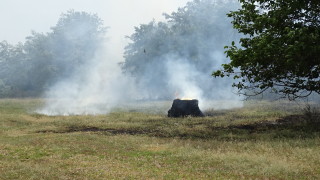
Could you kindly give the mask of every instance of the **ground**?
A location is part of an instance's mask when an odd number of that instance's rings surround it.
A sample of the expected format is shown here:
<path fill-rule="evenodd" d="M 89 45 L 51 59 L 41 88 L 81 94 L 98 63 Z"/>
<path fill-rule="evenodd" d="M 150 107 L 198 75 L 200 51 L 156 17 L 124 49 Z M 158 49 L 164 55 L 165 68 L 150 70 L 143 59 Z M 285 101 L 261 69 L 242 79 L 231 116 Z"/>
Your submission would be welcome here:
<path fill-rule="evenodd" d="M 258 102 L 254 101 L 245 102 L 244 107 L 226 110 L 215 110 L 205 111 L 207 117 L 195 118 L 166 118 L 165 110 L 170 108 L 171 102 L 140 102 L 141 107 L 148 107 L 143 110 L 126 108 L 115 110 L 110 114 L 90 116 L 48 116 L 34 113 L 35 109 L 43 104 L 43 99 L 1 99 L 0 106 L 0 179 L 320 179 L 320 127 L 318 114 L 295 103 L 283 101 L 271 102 L 262 101 Z M 159 109 L 164 108 L 163 114 Z M 154 113 L 152 109 L 159 110 Z"/>

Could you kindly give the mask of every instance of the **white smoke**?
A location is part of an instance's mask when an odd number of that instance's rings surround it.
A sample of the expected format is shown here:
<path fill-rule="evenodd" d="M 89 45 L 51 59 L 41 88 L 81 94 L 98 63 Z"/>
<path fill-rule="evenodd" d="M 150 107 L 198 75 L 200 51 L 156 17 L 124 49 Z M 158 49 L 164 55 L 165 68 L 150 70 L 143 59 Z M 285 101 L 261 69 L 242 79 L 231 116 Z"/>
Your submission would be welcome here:
<path fill-rule="evenodd" d="M 123 75 L 119 66 L 117 56 L 112 54 L 112 52 L 105 50 L 111 47 L 105 46 L 97 52 L 95 58 L 82 66 L 74 75 L 58 83 L 49 90 L 46 95 L 47 99 L 45 107 L 36 112 L 48 115 L 78 115 L 101 114 L 109 113 L 115 108 L 120 107 L 127 103 L 137 100 L 146 98 L 143 91 L 149 87 L 142 88 L 133 83 L 135 80 Z M 243 106 L 240 98 L 235 95 L 230 93 L 231 89 L 230 84 L 219 91 L 214 92 L 217 97 L 224 97 L 222 101 L 213 101 L 205 98 L 203 89 L 198 85 L 197 81 L 202 78 L 207 79 L 210 84 L 210 75 L 199 71 L 186 60 L 171 55 L 166 57 L 165 61 L 166 65 L 166 71 L 169 78 L 167 81 L 169 86 L 168 93 L 168 97 L 177 98 L 199 99 L 199 106 L 202 110 L 211 109 L 222 109 L 233 108 Z M 217 57 L 218 55 L 214 53 Z"/>
<path fill-rule="evenodd" d="M 61 81 L 52 87 L 46 95 L 48 99 L 44 108 L 37 111 L 39 113 L 50 115 L 68 115 L 91 114 L 101 114 L 110 112 L 111 109 L 130 99 L 130 93 L 134 92 L 132 86 L 132 84 L 128 77 L 124 77 L 121 73 L 121 71 L 118 65 L 117 58 L 112 58 L 111 52 L 105 50 L 109 47 L 105 46 L 96 53 L 95 58 L 80 67 L 72 76 Z M 128 91 L 130 88 L 132 91 Z"/>
<path fill-rule="evenodd" d="M 168 80 L 169 87 L 174 91 L 175 98 L 184 99 L 199 99 L 199 106 L 202 110 L 213 109 L 228 109 L 235 108 L 243 106 L 243 101 L 241 101 L 241 97 L 236 94 L 237 93 L 232 93 L 233 88 L 231 86 L 231 81 L 223 84 L 216 84 L 220 88 L 216 88 L 211 92 L 207 90 L 203 90 L 209 85 L 205 84 L 202 85 L 198 82 L 207 82 L 210 84 L 213 78 L 211 77 L 209 73 L 199 71 L 198 69 L 185 59 L 182 59 L 176 56 L 167 56 L 166 67 L 169 79 Z M 224 56 L 222 52 L 216 51 L 212 53 L 212 59 L 219 65 L 223 63 Z M 214 100 L 206 98 L 205 94 L 212 93 L 215 98 Z"/>
<path fill-rule="evenodd" d="M 202 97 L 203 92 L 201 88 L 197 86 L 196 82 L 199 75 L 201 75 L 196 69 L 196 68 L 186 61 L 186 60 L 174 58 L 172 58 L 167 61 L 166 65 L 168 76 L 170 79 L 168 81 L 169 87 L 176 90 L 175 94 L 176 98 L 185 98 L 198 99 Z"/>
<path fill-rule="evenodd" d="M 232 93 L 231 83 L 226 80 L 217 82 L 213 82 L 213 78 L 208 70 L 204 72 L 197 68 L 186 59 L 177 55 L 165 54 L 162 57 L 165 69 L 167 86 L 168 90 L 156 84 L 146 87 L 137 84 L 133 77 L 124 76 L 118 63 L 123 61 L 122 54 L 122 50 L 119 50 L 119 43 L 116 38 L 112 38 L 104 43 L 106 44 L 98 50 L 94 58 L 81 66 L 71 76 L 66 78 L 53 86 L 46 94 L 47 101 L 45 107 L 36 112 L 49 115 L 71 115 L 94 114 L 103 114 L 108 113 L 114 109 L 135 100 L 150 99 L 150 97 L 145 95 L 147 91 L 153 90 L 166 91 L 168 99 L 181 98 L 190 98 L 199 100 L 199 105 L 202 110 L 214 108 L 218 109 L 240 107 L 242 104 L 239 97 Z M 213 60 L 207 64 L 203 64 L 203 66 L 211 66 L 212 70 L 219 69 L 221 64 L 226 60 L 222 50 L 213 51 L 208 59 Z M 144 75 L 147 78 L 158 71 L 164 71 L 152 63 Z M 215 83 L 215 92 L 211 91 L 212 85 L 207 85 Z M 214 102 L 205 97 L 216 97 Z M 222 103 L 217 99 L 224 100 L 229 100 Z M 202 84 L 198 82 L 206 82 L 209 84 Z M 115 33 L 115 29 L 112 29 L 113 33 Z"/>

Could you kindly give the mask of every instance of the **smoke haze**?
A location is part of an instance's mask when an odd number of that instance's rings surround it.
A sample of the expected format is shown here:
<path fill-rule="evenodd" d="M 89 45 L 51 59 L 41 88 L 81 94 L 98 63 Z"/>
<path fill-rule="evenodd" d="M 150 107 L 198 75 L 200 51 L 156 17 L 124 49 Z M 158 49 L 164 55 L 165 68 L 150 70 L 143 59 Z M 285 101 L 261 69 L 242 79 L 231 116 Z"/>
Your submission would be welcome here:
<path fill-rule="evenodd" d="M 56 23 L 60 14 L 72 9 L 76 11 L 83 11 L 91 13 L 96 13 L 105 23 L 105 25 L 110 27 L 108 34 L 110 40 L 117 44 L 118 48 L 118 51 L 122 51 L 124 45 L 127 43 L 124 37 L 132 33 L 134 29 L 134 27 L 142 23 L 146 23 L 153 19 L 159 20 L 163 19 L 162 13 L 167 12 L 171 12 L 184 5 L 189 0 L 137 0 L 133 1 L 129 0 L 119 0 L 115 1 L 107 0 L 57 0 L 53 1 L 33 0 L 2 0 L 0 8 L 0 20 L 2 23 L 0 36 L 0 40 L 6 40 L 11 43 L 16 43 L 22 41 L 30 34 L 31 30 L 38 32 L 48 32 L 52 26 Z"/>
<path fill-rule="evenodd" d="M 49 115 L 67 115 L 90 114 L 100 114 L 109 112 L 114 107 L 118 106 L 124 101 L 128 101 L 130 97 L 127 89 L 133 89 L 128 78 L 121 75 L 121 72 L 116 61 L 105 51 L 106 45 L 99 50 L 98 50 L 94 58 L 80 68 L 71 76 L 59 82 L 52 87 L 50 89 L 45 95 L 48 99 L 45 107 L 37 112 Z"/>
<path fill-rule="evenodd" d="M 226 62 L 223 46 L 230 44 L 233 36 L 221 40 L 202 37 L 198 41 L 203 41 L 206 47 L 214 47 L 212 51 L 203 50 L 199 47 L 186 47 L 183 53 L 168 52 L 162 49 L 157 49 L 160 56 L 155 58 L 162 61 L 143 65 L 142 77 L 138 82 L 135 76 L 123 74 L 118 63 L 126 61 L 123 57 L 124 48 L 131 41 L 123 37 L 133 34 L 134 27 L 154 20 L 166 22 L 162 13 L 170 13 L 186 5 L 187 0 L 164 0 L 160 1 L 152 0 L 142 0 L 132 1 L 128 0 L 112 1 L 95 0 L 95 1 L 78 0 L 43 2 L 39 0 L 23 1 L 14 0 L 0 7 L 0 12 L 7 14 L 16 13 L 1 34 L 0 39 L 5 39 L 15 43 L 22 40 L 30 32 L 24 32 L 31 29 L 42 32 L 47 32 L 51 26 L 55 24 L 58 16 L 70 9 L 95 13 L 104 21 L 104 25 L 110 27 L 107 32 L 107 40 L 98 48 L 93 58 L 80 65 L 70 74 L 49 88 L 45 95 L 47 99 L 46 106 L 37 112 L 49 115 L 101 114 L 110 112 L 114 108 L 136 100 L 171 100 L 175 98 L 196 98 L 200 100 L 200 108 L 205 109 L 214 107 L 215 109 L 242 106 L 238 96 L 232 93 L 231 79 L 216 80 L 210 75 L 213 70 L 218 69 L 221 64 Z M 229 32 L 233 32 L 230 20 L 226 21 L 226 18 L 220 16 L 233 9 L 224 9 L 211 19 L 216 19 L 216 27 L 225 28 Z M 190 62 L 190 57 L 184 54 L 189 54 L 189 49 L 197 49 L 198 54 L 203 55 L 202 59 L 207 59 L 197 66 Z M 212 100 L 229 100 L 233 103 L 225 105 L 211 104 Z M 196 34 L 191 36 L 179 36 L 178 39 L 195 39 L 199 38 Z M 15 23 L 16 19 L 26 15 L 25 23 Z M 17 8 L 16 4 L 20 4 L 24 9 Z M 35 9 L 39 9 L 38 14 L 34 14 Z M 222 5 L 216 8 L 227 8 Z M 20 24 L 20 26 L 14 27 L 14 24 Z M 38 17 L 47 17 L 42 19 Z M 210 17 L 202 17 L 206 19 Z"/>

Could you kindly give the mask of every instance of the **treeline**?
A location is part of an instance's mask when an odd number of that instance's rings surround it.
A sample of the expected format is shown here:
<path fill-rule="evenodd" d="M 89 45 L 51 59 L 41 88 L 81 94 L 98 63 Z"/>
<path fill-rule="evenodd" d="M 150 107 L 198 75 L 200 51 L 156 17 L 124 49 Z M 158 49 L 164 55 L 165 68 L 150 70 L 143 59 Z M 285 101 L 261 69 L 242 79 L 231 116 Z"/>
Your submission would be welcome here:
<path fill-rule="evenodd" d="M 38 33 L 33 31 L 30 36 L 26 37 L 26 42 L 15 45 L 10 44 L 5 41 L 0 42 L 0 97 L 35 97 L 41 95 L 55 83 L 64 78 L 72 76 L 76 70 L 92 59 L 96 51 L 102 44 L 106 31 L 102 21 L 97 15 L 84 12 L 76 12 L 71 10 L 61 15 L 56 25 L 52 27 L 50 32 L 46 33 Z"/>
<path fill-rule="evenodd" d="M 234 0 L 225 1 L 221 0 L 195 0 L 190 2 L 185 6 L 170 14 L 165 14 L 166 22 L 157 22 L 153 21 L 135 28 L 135 32 L 128 37 L 131 41 L 125 48 L 124 61 L 121 67 L 124 73 L 135 78 L 137 86 L 145 90 L 145 94 L 162 98 L 166 98 L 169 90 L 175 91 L 168 82 L 170 77 L 175 76 L 175 72 L 168 72 L 168 61 L 178 62 L 183 61 L 193 68 L 190 72 L 196 81 L 196 86 L 209 93 L 220 88 L 227 80 L 215 80 L 210 76 L 214 67 L 218 67 L 227 60 L 223 53 L 223 47 L 228 44 L 237 37 L 237 32 L 232 28 L 231 21 L 225 14 L 231 10 L 239 7 L 239 3 Z M 13 46 L 5 41 L 0 42 L 0 97 L 18 97 L 39 96 L 48 90 L 56 83 L 75 74 L 75 72 L 93 58 L 94 54 L 103 42 L 106 31 L 101 19 L 95 15 L 84 12 L 70 11 L 61 15 L 56 25 L 52 27 L 50 32 L 46 33 L 33 32 L 27 37 L 25 42 Z"/>

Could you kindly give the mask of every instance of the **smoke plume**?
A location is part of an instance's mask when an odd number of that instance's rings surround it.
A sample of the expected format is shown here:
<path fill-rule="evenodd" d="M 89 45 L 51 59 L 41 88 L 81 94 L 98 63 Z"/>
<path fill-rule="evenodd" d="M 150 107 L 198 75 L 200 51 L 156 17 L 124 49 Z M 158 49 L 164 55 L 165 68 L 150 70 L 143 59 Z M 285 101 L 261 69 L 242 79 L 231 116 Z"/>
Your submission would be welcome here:
<path fill-rule="evenodd" d="M 171 100 L 175 98 L 192 98 L 199 99 L 200 103 L 200 108 L 206 109 L 211 108 L 229 108 L 241 106 L 238 96 L 232 93 L 233 89 L 231 88 L 232 80 L 228 79 L 215 79 L 211 76 L 211 72 L 216 69 L 219 69 L 221 64 L 227 61 L 223 52 L 223 46 L 230 44 L 233 31 L 230 20 L 226 21 L 225 14 L 231 10 L 226 3 L 215 8 L 224 8 L 217 11 L 217 17 L 212 17 L 215 21 L 215 30 L 217 34 L 226 31 L 231 32 L 228 34 L 223 34 L 208 38 L 205 34 L 200 35 L 196 32 L 190 35 L 177 34 L 175 38 L 184 46 L 183 50 L 176 52 L 169 52 L 166 48 L 172 49 L 169 44 L 164 49 L 158 48 L 153 51 L 157 51 L 158 56 L 147 57 L 151 50 L 146 47 L 135 54 L 145 58 L 148 63 L 144 62 L 142 57 L 135 66 L 142 69 L 138 72 L 140 77 L 128 73 L 124 73 L 118 63 L 122 62 L 126 65 L 128 56 L 123 59 L 119 49 L 114 49 L 113 40 L 106 40 L 103 46 L 99 47 L 93 58 L 80 65 L 73 73 L 53 85 L 45 95 L 47 99 L 46 106 L 37 112 L 49 115 L 101 114 L 110 112 L 115 108 L 134 101 L 140 100 Z M 193 55 L 191 51 L 195 51 L 201 63 L 195 60 L 191 62 Z M 226 100 L 233 102 L 218 106 L 217 101 Z M 203 42 L 202 47 L 192 44 L 187 44 L 193 41 L 196 42 Z M 195 16 L 207 19 L 211 17 L 203 17 L 201 14 Z M 183 40 L 189 40 L 188 43 L 183 44 Z M 170 28 L 175 26 L 168 23 Z M 158 59 L 152 62 L 150 59 Z M 215 99 L 215 103 L 211 102 Z"/>

